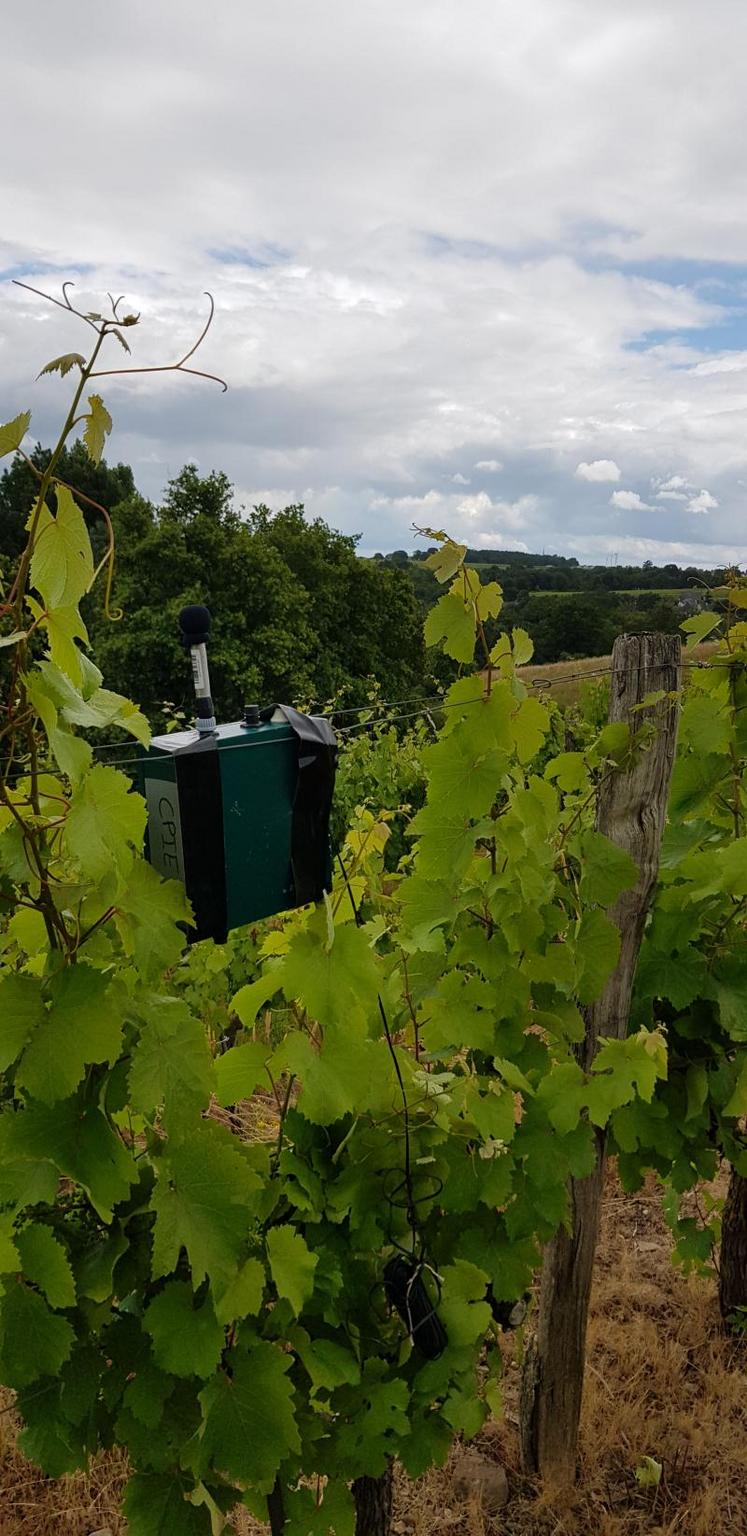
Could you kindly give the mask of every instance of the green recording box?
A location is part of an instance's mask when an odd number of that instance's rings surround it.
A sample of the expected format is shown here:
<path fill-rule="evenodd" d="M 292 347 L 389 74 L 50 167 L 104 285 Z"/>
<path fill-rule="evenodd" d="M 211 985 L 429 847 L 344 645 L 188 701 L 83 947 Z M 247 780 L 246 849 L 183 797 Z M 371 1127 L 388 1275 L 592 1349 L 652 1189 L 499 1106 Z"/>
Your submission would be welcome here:
<path fill-rule="evenodd" d="M 334 733 L 327 721 L 283 706 L 264 712 L 250 706 L 244 721 L 217 726 L 207 732 L 189 731 L 156 737 L 138 763 L 137 784 L 147 803 L 147 851 L 150 862 L 165 877 L 183 882 L 196 918 L 191 939 L 212 938 L 222 943 L 231 929 L 320 898 L 331 883 L 329 821 L 335 773 L 336 749 Z"/>

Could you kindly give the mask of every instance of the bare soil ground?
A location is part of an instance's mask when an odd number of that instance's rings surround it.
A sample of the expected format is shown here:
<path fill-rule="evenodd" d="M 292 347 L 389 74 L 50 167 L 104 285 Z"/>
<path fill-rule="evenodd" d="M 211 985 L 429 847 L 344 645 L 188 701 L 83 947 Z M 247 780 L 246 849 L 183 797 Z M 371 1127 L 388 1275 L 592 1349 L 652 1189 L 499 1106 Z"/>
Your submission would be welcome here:
<path fill-rule="evenodd" d="M 574 1494 L 560 1501 L 545 1500 L 520 1472 L 516 1420 L 519 1374 L 516 1339 L 506 1341 L 505 1420 L 487 1426 L 476 1442 L 485 1456 L 505 1466 L 511 1491 L 508 1505 L 493 1521 L 455 1495 L 454 1462 L 414 1484 L 399 1476 L 393 1536 L 645 1536 L 747 1536 L 747 1344 L 729 1339 L 721 1333 L 714 1282 L 675 1271 L 657 1192 L 653 1186 L 632 1197 L 622 1194 L 613 1175 L 609 1176 L 591 1317 L 579 1478 Z M 103 1455 L 88 1472 L 52 1483 L 33 1469 L 17 1451 L 11 1399 L 5 1396 L 0 1415 L 0 1536 L 89 1536 L 95 1532 L 124 1536 L 125 1526 L 116 1511 L 126 1472 L 123 1457 Z M 663 1469 L 659 1488 L 640 1488 L 634 1473 L 645 1455 L 655 1457 Z M 241 1512 L 233 1526 L 238 1536 L 258 1536 L 263 1529 Z"/>

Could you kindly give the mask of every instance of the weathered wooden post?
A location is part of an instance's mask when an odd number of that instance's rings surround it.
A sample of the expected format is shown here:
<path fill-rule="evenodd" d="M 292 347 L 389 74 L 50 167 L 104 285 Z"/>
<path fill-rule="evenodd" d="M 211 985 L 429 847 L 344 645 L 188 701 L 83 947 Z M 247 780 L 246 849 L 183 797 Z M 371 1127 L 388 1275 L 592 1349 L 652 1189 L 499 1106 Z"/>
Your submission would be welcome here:
<path fill-rule="evenodd" d="M 747 1307 L 747 1179 L 732 1166 L 727 1196 L 723 1212 L 719 1274 L 719 1297 L 721 1314 L 725 1323 L 742 1309 Z"/>
<path fill-rule="evenodd" d="M 644 634 L 619 636 L 613 650 L 609 720 L 628 722 L 634 736 L 646 719 L 654 719 L 657 729 L 651 746 L 636 756 L 630 767 L 612 775 L 601 785 L 597 808 L 596 828 L 632 857 L 639 870 L 638 882 L 609 909 L 608 915 L 621 931 L 620 960 L 600 999 L 585 1010 L 587 1032 L 576 1053 L 584 1070 L 589 1070 L 601 1037 L 626 1037 L 634 978 L 646 918 L 658 876 L 660 850 L 676 744 L 681 674 L 681 642 L 676 635 Z M 596 1168 L 587 1178 L 570 1183 L 570 1230 L 561 1229 L 546 1248 L 543 1266 L 537 1332 L 527 1351 L 522 1388 L 521 1430 L 524 1465 L 554 1486 L 574 1481 L 584 1372 L 586 1329 L 606 1158 L 606 1135 L 596 1132 Z M 674 695 L 648 710 L 635 709 L 654 690 Z"/>

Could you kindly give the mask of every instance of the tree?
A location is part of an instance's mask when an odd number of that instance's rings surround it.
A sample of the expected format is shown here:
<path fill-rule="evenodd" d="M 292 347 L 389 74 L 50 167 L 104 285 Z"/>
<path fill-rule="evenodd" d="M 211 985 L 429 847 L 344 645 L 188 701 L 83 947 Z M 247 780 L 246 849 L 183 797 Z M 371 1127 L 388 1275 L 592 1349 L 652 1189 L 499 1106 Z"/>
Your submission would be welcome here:
<path fill-rule="evenodd" d="M 223 718 L 237 715 L 246 701 L 324 704 L 342 691 L 363 703 L 365 679 L 375 676 L 390 699 L 409 694 L 425 681 L 421 612 L 407 575 L 386 565 L 358 559 L 355 539 L 337 532 L 318 519 L 309 522 L 301 505 L 274 514 L 262 505 L 244 519 L 235 504 L 231 483 L 222 472 L 202 476 L 189 464 L 168 485 L 162 506 L 156 509 L 134 494 L 114 509 L 113 520 L 120 547 L 114 599 L 124 616 L 116 626 L 91 618 L 92 637 L 98 658 L 117 687 L 133 693 L 152 716 L 166 699 L 187 702 L 190 691 L 189 670 L 179 641 L 178 612 L 187 602 L 205 602 L 212 612 L 211 677 L 217 707 Z"/>
<path fill-rule="evenodd" d="M 124 499 L 136 495 L 132 468 L 122 463 L 110 467 L 104 460 L 97 464 L 92 461 L 81 443 L 77 441 L 62 451 L 57 467 L 60 479 L 109 512 Z M 37 492 L 38 478 L 24 457 L 18 455 L 0 476 L 0 553 L 15 559 L 25 545 L 27 520 Z M 84 514 L 95 544 L 103 547 L 105 541 L 101 517 L 92 507 L 84 506 Z M 35 469 L 45 471 L 51 458 L 51 451 L 38 443 L 28 456 Z M 51 500 L 54 507 L 55 499 L 52 494 Z"/>

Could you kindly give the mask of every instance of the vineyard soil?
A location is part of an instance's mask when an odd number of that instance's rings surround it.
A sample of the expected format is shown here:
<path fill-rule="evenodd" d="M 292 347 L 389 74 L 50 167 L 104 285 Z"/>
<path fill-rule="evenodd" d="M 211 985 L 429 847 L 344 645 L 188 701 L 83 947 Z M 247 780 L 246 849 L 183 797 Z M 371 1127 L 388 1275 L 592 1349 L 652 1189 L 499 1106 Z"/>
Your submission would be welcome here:
<path fill-rule="evenodd" d="M 476 1442 L 486 1457 L 505 1464 L 512 1496 L 506 1510 L 492 1523 L 458 1501 L 454 1486 L 455 1453 L 450 1466 L 414 1484 L 398 1479 L 392 1536 L 647 1536 L 737 1536 L 747 1530 L 747 1490 L 743 1471 L 747 1462 L 747 1346 L 721 1333 L 714 1282 L 684 1275 L 671 1266 L 669 1237 L 653 1185 L 635 1196 L 623 1195 L 611 1170 L 607 1182 L 603 1228 L 594 1284 L 581 1444 L 581 1477 L 572 1499 L 563 1505 L 538 1502 L 519 1472 L 516 1415 L 519 1369 L 511 1359 L 506 1373 L 506 1422 L 488 1425 Z M 100 1456 L 91 1472 L 55 1482 L 44 1478 L 17 1453 L 8 1396 L 0 1422 L 0 1536 L 86 1536 L 104 1531 L 126 1536 L 117 1508 L 126 1472 L 121 1456 Z M 634 1472 L 647 1455 L 663 1465 L 659 1488 L 639 1487 Z M 259 1536 L 267 1529 L 240 1515 L 235 1530 L 242 1536 Z"/>

